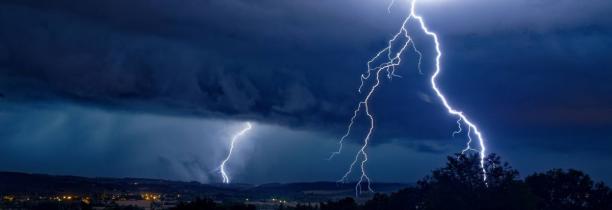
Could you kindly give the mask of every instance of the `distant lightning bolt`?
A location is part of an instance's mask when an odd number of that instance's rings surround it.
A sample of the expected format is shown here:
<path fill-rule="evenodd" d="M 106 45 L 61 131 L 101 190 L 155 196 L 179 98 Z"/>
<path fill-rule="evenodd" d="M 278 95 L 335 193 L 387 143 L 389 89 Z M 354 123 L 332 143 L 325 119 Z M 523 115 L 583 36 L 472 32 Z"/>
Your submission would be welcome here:
<path fill-rule="evenodd" d="M 388 13 L 391 13 L 391 9 L 395 3 L 395 0 L 391 0 L 387 8 Z"/>
<path fill-rule="evenodd" d="M 482 134 L 476 125 L 468 119 L 466 115 L 452 107 L 448 102 L 445 95 L 439 89 L 436 82 L 441 70 L 440 60 L 442 56 L 438 35 L 428 29 L 422 16 L 419 16 L 415 11 L 416 0 L 411 0 L 409 16 L 404 20 L 400 29 L 388 42 L 386 47 L 376 53 L 367 63 L 367 71 L 360 76 L 361 83 L 357 92 L 361 93 L 366 81 L 370 79 L 374 72 L 374 82 L 365 96 L 358 104 L 350 120 L 346 133 L 340 138 L 338 150 L 332 153 L 329 159 L 341 153 L 344 141 L 351 134 L 351 130 L 359 113 L 364 112 L 369 120 L 369 128 L 367 133 L 363 140 L 363 144 L 356 154 L 354 159 L 346 173 L 339 181 L 345 182 L 355 166 L 359 162 L 361 174 L 355 188 L 357 195 L 361 193 L 363 181 L 368 183 L 367 187 L 369 191 L 373 191 L 370 184 L 370 179 L 366 172 L 366 164 L 368 160 L 367 149 L 370 140 L 375 127 L 375 120 L 369 108 L 369 103 L 372 96 L 380 85 L 380 79 L 381 73 L 385 73 L 388 79 L 395 77 L 400 77 L 394 73 L 401 63 L 401 58 L 407 47 L 411 46 L 412 50 L 419 56 L 418 65 L 418 70 L 422 74 L 421 67 L 422 53 L 418 49 L 408 31 L 407 26 L 410 20 L 415 20 L 418 24 L 423 33 L 431 37 L 435 44 L 435 68 L 430 79 L 431 87 L 446 109 L 449 114 L 458 117 L 457 124 L 459 129 L 452 133 L 453 136 L 462 132 L 462 125 L 466 125 L 468 131 L 467 136 L 469 140 L 466 147 L 462 153 L 472 150 L 476 151 L 480 153 L 480 164 L 483 174 L 483 180 L 486 184 L 487 175 L 484 166 L 484 162 L 486 149 Z M 480 144 L 480 150 L 475 150 L 471 148 L 472 138 L 474 134 Z M 390 12 L 395 0 L 392 0 L 387 9 Z M 394 50 L 395 43 L 400 43 L 401 48 Z M 376 66 L 376 62 L 381 63 Z"/>
<path fill-rule="evenodd" d="M 223 183 L 230 183 L 230 178 L 227 172 L 226 171 L 226 164 L 229 160 L 230 159 L 236 143 L 239 139 L 242 136 L 252 128 L 251 122 L 247 122 L 245 128 L 244 128 L 233 136 L 231 140 L 230 147 L 229 151 L 226 157 L 222 162 L 219 167 L 221 175 L 222 175 Z"/>

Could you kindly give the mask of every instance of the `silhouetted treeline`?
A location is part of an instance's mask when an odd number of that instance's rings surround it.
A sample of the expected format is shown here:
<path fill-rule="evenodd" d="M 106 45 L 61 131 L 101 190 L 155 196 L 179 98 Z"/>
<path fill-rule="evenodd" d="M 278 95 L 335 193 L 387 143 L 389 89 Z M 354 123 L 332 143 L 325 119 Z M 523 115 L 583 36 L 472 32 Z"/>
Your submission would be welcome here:
<path fill-rule="evenodd" d="M 400 210 L 541 210 L 612 210 L 612 193 L 609 187 L 601 183 L 595 184 L 589 176 L 577 170 L 566 170 L 554 169 L 544 173 L 538 173 L 528 176 L 524 180 L 520 179 L 518 171 L 512 168 L 506 163 L 502 163 L 497 155 L 490 155 L 485 159 L 486 179 L 480 164 L 480 159 L 475 155 L 463 155 L 459 154 L 454 157 L 449 157 L 446 166 L 436 170 L 421 180 L 414 186 L 389 195 L 377 194 L 363 205 L 359 205 L 351 198 L 321 203 L 318 207 L 314 206 L 282 207 L 283 210 Z"/>
<path fill-rule="evenodd" d="M 181 203 L 179 204 L 175 207 L 170 210 L 256 210 L 256 207 L 252 205 L 240 204 L 239 203 L 233 204 L 219 204 L 210 199 L 198 199 L 200 198 L 188 203 Z"/>

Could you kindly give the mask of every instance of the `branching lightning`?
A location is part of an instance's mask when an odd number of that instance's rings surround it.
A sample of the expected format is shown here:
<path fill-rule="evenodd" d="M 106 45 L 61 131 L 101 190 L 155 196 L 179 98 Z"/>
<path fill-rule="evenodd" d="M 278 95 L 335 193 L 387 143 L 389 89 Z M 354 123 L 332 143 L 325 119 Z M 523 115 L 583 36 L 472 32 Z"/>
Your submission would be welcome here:
<path fill-rule="evenodd" d="M 365 84 L 374 74 L 374 80 L 372 85 L 363 99 L 358 104 L 350 120 L 346 133 L 340 138 L 338 150 L 332 153 L 329 159 L 341 153 L 345 139 L 351 134 L 351 130 L 359 113 L 363 112 L 369 120 L 369 129 L 363 140 L 362 144 L 349 168 L 339 182 L 345 182 L 355 166 L 359 163 L 360 170 L 361 174 L 356 184 L 355 188 L 357 196 L 361 193 L 363 182 L 367 182 L 367 187 L 369 191 L 373 191 L 370 183 L 370 179 L 366 172 L 366 164 L 368 160 L 367 148 L 373 132 L 375 128 L 375 122 L 374 117 L 370 110 L 369 104 L 370 100 L 374 93 L 380 85 L 380 78 L 381 74 L 385 74 L 388 79 L 395 77 L 399 77 L 395 72 L 397 68 L 402 62 L 401 57 L 409 46 L 418 56 L 418 66 L 419 73 L 424 74 L 421 70 L 421 62 L 423 54 L 418 49 L 415 44 L 413 39 L 408 30 L 408 23 L 412 20 L 416 22 L 423 33 L 432 38 L 435 44 L 435 67 L 430 78 L 431 88 L 442 103 L 449 114 L 458 117 L 457 121 L 458 129 L 451 134 L 454 136 L 462 132 L 462 124 L 466 127 L 468 140 L 466 148 L 461 152 L 474 151 L 480 153 L 480 164 L 483 174 L 483 180 L 486 184 L 487 176 L 484 166 L 484 162 L 486 149 L 483 136 L 477 126 L 462 112 L 452 107 L 447 100 L 445 95 L 441 92 L 436 82 L 441 70 L 440 60 L 442 56 L 442 52 L 437 34 L 429 30 L 425 23 L 424 18 L 416 13 L 416 4 L 417 0 L 411 0 L 410 9 L 410 15 L 404 20 L 400 29 L 388 42 L 386 47 L 381 50 L 367 62 L 367 71 L 360 76 L 361 83 L 357 91 L 361 94 Z M 479 150 L 471 149 L 472 137 L 475 136 L 479 143 Z M 395 0 L 392 0 L 387 9 L 390 12 Z M 401 46 L 398 50 L 397 45 Z"/>
<path fill-rule="evenodd" d="M 225 159 L 222 162 L 219 167 L 221 175 L 222 175 L 222 182 L 228 184 L 226 183 L 230 183 L 230 178 L 226 170 L 226 164 L 229 160 L 230 159 L 236 143 L 239 139 L 242 136 L 248 132 L 252 127 L 251 123 L 247 121 L 246 126 L 246 127 L 241 130 L 232 137 L 229 150 L 227 155 Z"/>

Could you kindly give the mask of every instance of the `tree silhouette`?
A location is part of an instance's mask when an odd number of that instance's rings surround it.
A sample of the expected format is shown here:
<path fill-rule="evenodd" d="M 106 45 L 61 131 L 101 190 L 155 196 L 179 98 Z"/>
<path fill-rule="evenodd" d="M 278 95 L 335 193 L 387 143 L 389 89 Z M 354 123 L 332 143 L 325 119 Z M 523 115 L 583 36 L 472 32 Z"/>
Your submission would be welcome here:
<path fill-rule="evenodd" d="M 525 181 L 529 186 L 530 190 L 537 196 L 537 208 L 543 210 L 597 210 L 612 209 L 612 196 L 609 188 L 602 183 L 594 184 L 590 177 L 582 172 L 571 169 L 566 171 L 559 169 L 555 169 L 542 173 L 536 173 L 530 176 L 526 177 Z"/>
<path fill-rule="evenodd" d="M 323 203 L 320 204 L 320 209 L 323 210 L 357 210 L 358 206 L 353 198 L 348 197 L 334 202 L 335 201 L 330 201 Z"/>
<path fill-rule="evenodd" d="M 171 209 L 173 210 L 213 210 L 217 209 L 217 205 L 214 201 L 210 199 L 206 199 L 196 198 L 195 200 L 189 203 L 180 203 L 175 207 Z"/>
<path fill-rule="evenodd" d="M 507 163 L 502 163 L 499 156 L 492 154 L 486 157 L 484 163 L 486 174 L 486 181 L 484 181 L 484 173 L 480 165 L 480 158 L 475 154 L 466 155 L 458 154 L 454 157 L 447 157 L 448 161 L 445 167 L 433 171 L 431 176 L 426 177 L 417 183 L 417 188 L 421 197 L 415 205 L 415 208 L 422 209 L 453 209 L 457 210 L 468 209 L 472 209 L 521 210 L 534 209 L 533 197 L 524 183 L 518 179 L 518 172 L 510 167 Z"/>
<path fill-rule="evenodd" d="M 174 210 L 256 210 L 256 207 L 252 205 L 240 204 L 220 205 L 216 203 L 212 200 L 207 198 L 205 199 L 198 198 L 193 201 L 189 203 L 182 203 L 171 209 Z"/>
<path fill-rule="evenodd" d="M 389 208 L 390 206 L 390 197 L 384 194 L 376 193 L 371 200 L 368 201 L 364 204 L 363 209 L 364 210 L 385 210 Z"/>
<path fill-rule="evenodd" d="M 603 183 L 601 182 L 595 185 L 594 189 L 592 189 L 591 195 L 589 198 L 589 208 L 593 210 L 604 210 L 604 209 L 608 210 L 612 209 L 612 190 Z"/>
<path fill-rule="evenodd" d="M 318 207 L 310 205 L 311 204 L 298 204 L 294 207 L 286 207 L 286 206 L 282 204 L 276 209 L 279 210 L 315 210 L 319 209 Z"/>

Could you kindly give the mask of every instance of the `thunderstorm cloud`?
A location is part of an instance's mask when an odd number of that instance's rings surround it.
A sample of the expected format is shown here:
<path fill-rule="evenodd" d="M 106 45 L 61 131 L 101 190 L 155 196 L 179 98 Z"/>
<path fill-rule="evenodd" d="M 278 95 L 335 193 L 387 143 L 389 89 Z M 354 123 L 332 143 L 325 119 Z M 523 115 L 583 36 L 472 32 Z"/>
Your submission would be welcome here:
<path fill-rule="evenodd" d="M 382 47 L 407 14 L 407 3 L 398 1 L 387 14 L 388 1 L 366 0 L 255 1 L 239 0 L 109 0 L 105 1 L 73 0 L 40 1 L 34 0 L 5 0 L 0 3 L 0 142 L 7 145 L 0 153 L 0 170 L 31 170 L 40 159 L 48 159 L 73 147 L 91 149 L 91 154 L 70 153 L 55 158 L 48 168 L 38 168 L 41 172 L 70 173 L 75 169 L 58 167 L 61 162 L 84 156 L 93 163 L 129 161 L 114 165 L 108 176 L 127 175 L 210 181 L 215 160 L 224 155 L 217 145 L 223 142 L 224 129 L 235 121 L 251 120 L 284 133 L 253 134 L 263 141 L 274 142 L 279 148 L 265 154 L 251 146 L 251 154 L 272 165 L 256 167 L 245 163 L 235 165 L 256 175 L 242 180 L 250 182 L 303 180 L 311 178 L 300 174 L 317 165 L 306 160 L 326 157 L 327 151 L 333 151 L 336 137 L 341 136 L 358 98 L 359 75 L 365 70 L 365 61 Z M 560 164 L 554 159 L 581 154 L 587 160 L 612 160 L 612 155 L 606 153 L 612 146 L 612 58 L 612 16 L 612 2 L 605 0 L 437 0 L 420 2 L 419 11 L 428 21 L 431 29 L 440 34 L 444 53 L 440 86 L 455 106 L 469 114 L 490 140 L 491 149 L 530 170 L 538 169 L 543 165 L 581 165 L 580 160 L 571 158 Z M 450 139 L 456 120 L 446 114 L 428 86 L 432 55 L 430 40 L 422 36 L 417 44 L 425 53 L 422 76 L 416 68 L 416 57 L 409 55 L 397 73 L 403 76 L 383 83 L 372 104 L 378 123 L 374 144 L 381 153 L 407 150 L 415 153 L 399 157 L 413 159 L 416 170 L 427 171 L 431 161 L 417 161 L 458 151 L 464 141 Z M 263 172 L 275 166 L 292 168 L 276 160 L 290 153 L 283 149 L 311 146 L 316 143 L 323 145 L 315 154 L 299 154 L 295 161 L 305 165 L 284 176 L 266 177 Z M 420 177 L 406 169 L 396 168 L 398 176 L 381 174 L 383 180 L 397 181 L 402 177 Z M 312 178 L 331 179 L 341 171 L 328 171 Z M 542 165 L 529 165 L 529 156 L 540 156 Z M 154 169 L 143 171 L 129 167 L 141 163 Z M 595 174 L 599 177 L 612 177 L 612 171 L 608 169 Z M 294 137 L 296 132 L 300 134 L 295 145 L 283 142 Z M 35 156 L 23 157 L 28 150 L 38 151 Z M 595 165 L 586 165 L 587 169 L 597 170 Z"/>

